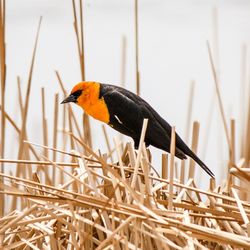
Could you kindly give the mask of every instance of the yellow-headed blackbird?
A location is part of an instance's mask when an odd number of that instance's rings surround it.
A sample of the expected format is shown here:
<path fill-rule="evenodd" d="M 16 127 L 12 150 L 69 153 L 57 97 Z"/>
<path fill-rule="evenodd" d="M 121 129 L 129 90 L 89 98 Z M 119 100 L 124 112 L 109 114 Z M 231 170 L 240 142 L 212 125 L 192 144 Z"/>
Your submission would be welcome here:
<path fill-rule="evenodd" d="M 153 146 L 168 152 L 170 151 L 171 133 L 171 127 L 148 103 L 139 96 L 123 88 L 117 86 L 95 82 L 81 82 L 72 88 L 71 94 L 61 103 L 73 102 L 83 108 L 86 113 L 95 118 L 109 125 L 113 128 L 121 133 L 133 138 L 135 148 L 138 148 L 142 126 L 144 118 L 148 118 L 148 124 L 145 139 L 146 146 L 152 145 Z M 211 171 L 196 155 L 184 142 L 176 133 L 176 157 L 183 159 L 187 159 L 186 154 L 195 161 L 212 177 L 214 177 L 214 175 Z"/>

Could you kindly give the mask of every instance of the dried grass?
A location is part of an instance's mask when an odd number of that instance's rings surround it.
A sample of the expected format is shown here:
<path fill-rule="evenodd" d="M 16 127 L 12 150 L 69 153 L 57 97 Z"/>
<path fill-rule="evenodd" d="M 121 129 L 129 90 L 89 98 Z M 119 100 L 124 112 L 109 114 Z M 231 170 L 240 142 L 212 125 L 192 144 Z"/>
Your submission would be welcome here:
<path fill-rule="evenodd" d="M 84 158 L 80 153 L 75 152 L 77 163 L 68 163 L 60 164 L 52 161 L 40 162 L 46 168 L 51 167 L 63 174 L 67 182 L 56 185 L 48 185 L 41 182 L 40 178 L 44 173 L 37 174 L 33 172 L 33 180 L 18 177 L 1 173 L 0 176 L 5 179 L 5 184 L 1 182 L 1 194 L 18 198 L 23 209 L 15 209 L 1 218 L 0 223 L 1 246 L 7 249 L 23 248 L 27 246 L 37 249 L 42 248 L 66 249 L 71 245 L 74 249 L 87 248 L 108 249 L 112 248 L 119 249 L 183 249 L 184 247 L 192 249 L 210 249 L 220 246 L 226 249 L 250 247 L 249 228 L 250 203 L 240 200 L 235 187 L 231 187 L 233 196 L 224 195 L 218 188 L 208 191 L 204 191 L 197 188 L 193 179 L 189 179 L 184 185 L 175 180 L 173 181 L 160 178 L 152 171 L 144 145 L 142 143 L 141 155 L 137 154 L 135 162 L 139 161 L 137 169 L 132 166 L 131 155 L 136 155 L 136 152 L 128 152 L 132 149 L 128 145 L 122 155 L 115 148 L 120 157 L 119 163 L 109 164 L 106 157 L 99 156 L 88 148 L 86 148 L 92 156 Z M 73 175 L 64 169 L 65 165 L 73 167 Z M 24 168 L 30 166 L 35 163 L 26 161 Z M 173 187 L 173 195 L 171 189 L 171 183 Z M 9 163 L 14 163 L 14 161 L 7 161 Z M 57 154 L 62 153 L 56 150 Z"/>

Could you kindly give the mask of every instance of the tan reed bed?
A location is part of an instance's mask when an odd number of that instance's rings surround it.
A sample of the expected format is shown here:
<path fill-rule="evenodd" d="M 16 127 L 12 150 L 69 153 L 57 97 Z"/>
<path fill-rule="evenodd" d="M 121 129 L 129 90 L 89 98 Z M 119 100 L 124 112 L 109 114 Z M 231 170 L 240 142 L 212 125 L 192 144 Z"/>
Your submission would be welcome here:
<path fill-rule="evenodd" d="M 69 154 L 77 163 L 54 162 L 44 157 L 44 161 L 22 161 L 23 169 L 35 164 L 44 168 L 53 168 L 64 176 L 66 182 L 59 184 L 50 179 L 51 185 L 46 184 L 40 180 L 43 173 L 33 172 L 31 179 L 18 177 L 1 173 L 0 176 L 5 179 L 5 184 L 1 183 L 1 193 L 18 198 L 22 209 L 16 209 L 7 214 L 0 219 L 0 245 L 6 249 L 23 249 L 27 247 L 33 249 L 184 249 L 236 249 L 246 249 L 250 247 L 249 228 L 250 203 L 240 199 L 237 193 L 238 186 L 234 185 L 230 187 L 231 195 L 223 194 L 223 187 L 215 187 L 215 181 L 211 179 L 210 191 L 205 191 L 197 188 L 194 179 L 190 178 L 183 185 L 177 178 L 172 178 L 174 169 L 173 162 L 170 162 L 170 179 L 164 179 L 159 176 L 152 167 L 148 158 L 148 153 L 143 143 L 143 133 L 139 149 L 136 153 L 131 144 L 127 144 L 122 153 L 118 144 L 115 149 L 119 162 L 112 164 L 107 162 L 107 155 L 99 155 L 83 144 L 88 153 L 88 157 L 76 151 L 69 153 L 52 148 L 46 148 L 60 154 Z M 236 177 L 248 182 L 250 177 L 247 170 L 236 165 L 230 170 Z M 7 164 L 20 163 L 20 161 L 6 160 Z M 63 167 L 70 166 L 73 170 L 72 174 Z M 30 142 L 24 142 L 34 148 L 38 147 Z"/>
<path fill-rule="evenodd" d="M 82 120 L 76 117 L 70 105 L 59 107 L 59 95 L 55 94 L 54 107 L 52 148 L 48 146 L 48 120 L 46 116 L 46 99 L 44 87 L 41 91 L 42 146 L 29 141 L 26 127 L 32 76 L 41 21 L 40 19 L 31 62 L 25 98 L 21 93 L 19 76 L 17 79 L 19 100 L 22 123 L 20 127 L 7 112 L 4 105 L 5 75 L 5 0 L 0 0 L 1 98 L 1 132 L 0 213 L 0 249 L 250 249 L 250 210 L 249 193 L 250 171 L 249 165 L 250 155 L 250 107 L 249 102 L 246 110 L 247 115 L 242 136 L 241 158 L 237 160 L 235 156 L 235 120 L 231 120 L 230 127 L 228 127 L 220 92 L 219 83 L 211 50 L 208 43 L 208 51 L 218 99 L 229 150 L 228 175 L 224 185 L 216 185 L 215 180 L 211 178 L 209 190 L 200 189 L 194 178 L 196 166 L 192 160 L 187 165 L 183 160 L 179 169 L 174 158 L 175 144 L 174 127 L 171 145 L 171 155 L 162 154 L 161 175 L 151 165 L 151 155 L 143 143 L 147 124 L 145 119 L 141 135 L 139 150 L 135 151 L 131 143 L 124 145 L 116 140 L 112 144 L 104 126 L 103 130 L 104 136 L 99 140 L 105 140 L 108 148 L 107 153 L 93 151 L 91 133 L 88 116 L 84 115 Z M 85 80 L 83 21 L 83 8 L 81 0 L 78 5 L 72 0 L 73 7 L 74 25 L 82 80 Z M 5 124 L 10 125 L 17 134 L 19 139 L 17 159 L 4 159 L 5 139 Z M 140 82 L 138 53 L 138 3 L 135 1 L 136 90 L 140 93 Z M 191 146 L 193 151 L 197 151 L 199 131 L 199 123 L 194 121 Z M 189 99 L 186 136 L 191 126 L 191 118 L 194 84 L 192 84 Z M 122 39 L 122 79 L 125 78 L 125 62 L 126 38 Z M 67 94 L 60 73 L 56 71 L 57 80 L 63 94 Z M 5 169 L 16 164 L 16 172 L 7 174 Z M 62 116 L 58 115 L 62 109 Z"/>

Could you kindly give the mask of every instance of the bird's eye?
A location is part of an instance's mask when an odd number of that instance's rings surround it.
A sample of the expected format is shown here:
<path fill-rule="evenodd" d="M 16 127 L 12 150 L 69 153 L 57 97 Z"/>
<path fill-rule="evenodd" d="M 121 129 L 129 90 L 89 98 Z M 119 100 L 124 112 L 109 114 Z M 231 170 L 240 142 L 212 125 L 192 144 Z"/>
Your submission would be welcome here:
<path fill-rule="evenodd" d="M 74 92 L 70 95 L 73 95 L 77 101 L 77 99 L 82 93 L 82 90 L 78 90 Z"/>

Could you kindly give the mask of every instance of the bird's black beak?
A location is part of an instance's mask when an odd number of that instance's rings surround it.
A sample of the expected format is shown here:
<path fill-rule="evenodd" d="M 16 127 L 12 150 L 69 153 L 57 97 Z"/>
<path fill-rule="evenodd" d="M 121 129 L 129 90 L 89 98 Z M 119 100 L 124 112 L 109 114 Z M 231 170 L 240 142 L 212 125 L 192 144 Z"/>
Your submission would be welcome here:
<path fill-rule="evenodd" d="M 61 102 L 61 104 L 69 103 L 70 102 L 74 102 L 74 104 L 77 100 L 77 97 L 76 96 L 71 94 L 72 95 L 70 95 Z"/>

